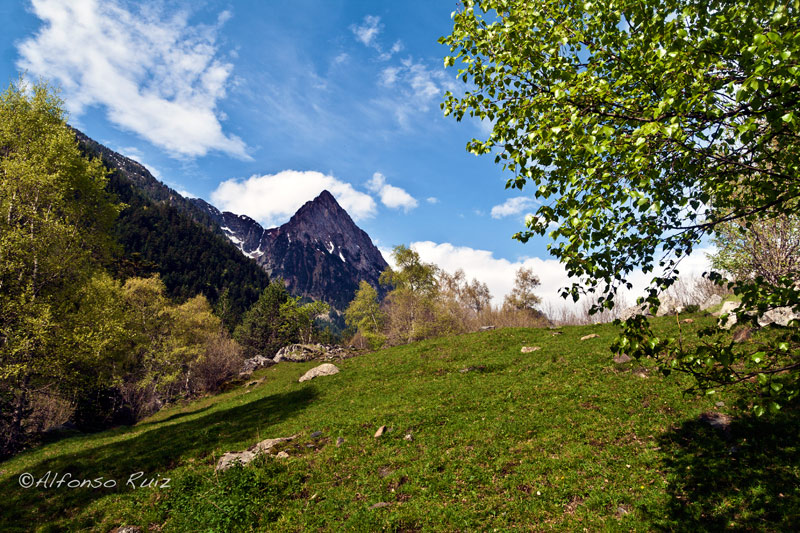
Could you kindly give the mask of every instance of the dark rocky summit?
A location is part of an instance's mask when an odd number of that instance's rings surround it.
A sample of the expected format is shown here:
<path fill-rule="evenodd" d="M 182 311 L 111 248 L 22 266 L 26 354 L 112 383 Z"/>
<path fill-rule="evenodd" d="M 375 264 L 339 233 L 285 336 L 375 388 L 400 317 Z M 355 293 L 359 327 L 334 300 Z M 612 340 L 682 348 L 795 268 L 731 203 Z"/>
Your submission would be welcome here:
<path fill-rule="evenodd" d="M 295 295 L 325 301 L 337 310 L 343 310 L 352 299 L 360 281 L 365 280 L 382 292 L 377 279 L 388 265 L 367 234 L 357 226 L 329 192 L 324 190 L 319 196 L 303 205 L 287 223 L 279 227 L 265 230 L 255 221 L 248 217 L 218 210 L 202 200 L 196 198 L 193 202 L 211 216 L 228 237 L 245 255 L 254 259 L 273 278 L 280 277 L 284 279 L 290 292 Z"/>

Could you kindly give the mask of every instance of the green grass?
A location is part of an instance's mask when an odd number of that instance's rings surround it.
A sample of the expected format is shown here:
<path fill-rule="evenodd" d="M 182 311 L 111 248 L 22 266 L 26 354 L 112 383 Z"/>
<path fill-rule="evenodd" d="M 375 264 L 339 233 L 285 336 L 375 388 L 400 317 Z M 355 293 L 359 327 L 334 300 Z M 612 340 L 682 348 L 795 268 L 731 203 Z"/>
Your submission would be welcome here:
<path fill-rule="evenodd" d="M 300 384 L 296 379 L 315 364 L 282 363 L 254 375 L 264 383 L 167 409 L 135 426 L 61 440 L 30 451 L 0 465 L 0 531 L 108 531 L 124 523 L 158 531 L 437 530 L 441 531 L 576 530 L 790 530 L 800 524 L 800 456 L 796 413 L 789 409 L 779 418 L 757 421 L 737 410 L 735 396 L 687 397 L 681 392 L 690 382 L 674 374 L 666 379 L 646 363 L 614 364 L 608 348 L 617 331 L 612 325 L 563 328 L 557 337 L 548 329 L 505 329 L 426 341 L 372 353 L 338 363 L 341 373 Z M 224 451 L 243 450 L 259 440 L 298 433 L 300 438 L 282 446 L 290 459 L 266 457 L 248 466 L 215 475 L 213 466 Z M 24 471 L 40 479 L 47 471 L 72 474 L 76 478 L 116 479 L 119 486 L 112 489 L 20 487 L 17 480 Z M 698 421 L 700 413 L 719 410 L 735 417 L 728 436 Z M 124 482 L 138 470 L 147 478 L 170 477 L 169 488 L 132 488 Z M 697 317 L 695 323 L 682 328 L 690 333 L 714 319 Z M 655 319 L 661 330 L 676 329 L 675 319 Z M 381 424 L 394 429 L 379 439 L 372 436 Z M 524 345 L 542 346 L 538 352 L 520 354 Z M 594 332 L 601 337 L 582 342 L 579 337 Z M 372 510 L 379 501 L 390 505 Z"/>

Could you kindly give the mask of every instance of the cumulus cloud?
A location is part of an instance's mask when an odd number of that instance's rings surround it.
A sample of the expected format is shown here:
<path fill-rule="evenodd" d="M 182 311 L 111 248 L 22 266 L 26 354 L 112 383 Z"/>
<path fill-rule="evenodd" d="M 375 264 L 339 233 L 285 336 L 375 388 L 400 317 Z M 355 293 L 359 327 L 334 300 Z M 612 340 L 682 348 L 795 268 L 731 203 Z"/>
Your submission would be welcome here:
<path fill-rule="evenodd" d="M 425 200 L 430 204 L 435 204 L 439 203 L 439 199 L 435 197 L 429 197 Z"/>
<path fill-rule="evenodd" d="M 324 190 L 328 190 L 345 210 L 356 220 L 368 218 L 376 214 L 376 205 L 374 199 L 369 195 L 353 188 L 351 184 L 339 180 L 335 177 L 314 171 L 303 171 L 285 170 L 276 174 L 268 175 L 255 175 L 245 180 L 228 180 L 221 183 L 211 194 L 211 202 L 222 210 L 247 215 L 256 220 L 266 227 L 271 227 L 284 222 L 306 202 L 311 200 Z"/>
<path fill-rule="evenodd" d="M 87 106 L 104 107 L 109 120 L 123 129 L 133 132 L 176 157 L 198 157 L 212 151 L 219 151 L 244 159 L 249 158 L 243 141 L 234 135 L 224 134 L 216 104 L 226 95 L 226 87 L 233 65 L 218 58 L 216 35 L 220 27 L 231 15 L 226 11 L 220 14 L 215 25 L 190 25 L 185 12 L 169 15 L 148 4 L 134 14 L 114 0 L 32 0 L 32 11 L 44 24 L 34 36 L 18 44 L 18 67 L 34 75 L 49 78 L 62 86 L 69 112 L 79 116 Z"/>
<path fill-rule="evenodd" d="M 496 219 L 519 214 L 526 210 L 527 210 L 536 205 L 536 201 L 528 197 L 520 196 L 516 197 L 510 198 L 503 203 L 492 207 L 491 212 L 491 216 Z"/>
<path fill-rule="evenodd" d="M 433 263 L 452 274 L 459 268 L 463 269 L 468 279 L 475 278 L 487 284 L 493 297 L 493 305 L 500 305 L 513 286 L 516 271 L 522 267 L 531 268 L 541 281 L 541 285 L 537 293 L 542 299 L 544 307 L 551 305 L 556 308 L 573 305 L 571 300 L 568 302 L 559 296 L 559 289 L 571 285 L 573 279 L 569 278 L 562 264 L 555 259 L 525 258 L 514 261 L 495 257 L 491 251 L 428 241 L 419 241 L 410 245 L 420 256 L 423 261 Z M 707 253 L 712 249 L 699 249 L 681 263 L 679 270 L 683 277 L 695 277 L 710 269 Z M 632 275 L 630 280 L 634 286 L 631 291 L 622 291 L 625 298 L 632 303 L 641 295 L 655 274 L 645 274 L 639 270 Z M 381 250 L 385 257 L 389 262 L 388 250 Z"/>
<path fill-rule="evenodd" d="M 379 195 L 381 202 L 389 208 L 398 209 L 403 209 L 405 213 L 418 206 L 417 200 L 401 188 L 387 184 L 385 176 L 377 172 L 372 175 L 374 176 L 367 182 L 367 188 L 371 191 Z"/>

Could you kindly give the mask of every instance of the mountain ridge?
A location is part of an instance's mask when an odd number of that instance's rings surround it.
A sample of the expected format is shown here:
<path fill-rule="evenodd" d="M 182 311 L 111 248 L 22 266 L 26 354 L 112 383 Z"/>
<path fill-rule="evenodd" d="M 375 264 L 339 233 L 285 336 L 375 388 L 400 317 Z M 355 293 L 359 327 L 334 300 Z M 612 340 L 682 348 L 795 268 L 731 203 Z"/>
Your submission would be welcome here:
<path fill-rule="evenodd" d="M 302 205 L 288 222 L 278 227 L 266 229 L 250 217 L 221 211 L 202 199 L 191 199 L 193 203 L 214 219 L 224 234 L 247 256 L 255 260 L 270 276 L 283 278 L 290 292 L 297 296 L 325 301 L 342 311 L 352 299 L 360 281 L 365 280 L 384 294 L 377 279 L 388 264 L 365 231 L 358 227 L 329 191 L 323 190 L 318 196 Z"/>
<path fill-rule="evenodd" d="M 359 228 L 330 192 L 324 189 L 318 196 L 302 205 L 288 222 L 275 228 L 265 229 L 255 220 L 246 215 L 222 211 L 201 198 L 186 198 L 157 179 L 141 164 L 100 144 L 78 130 L 74 130 L 77 138 L 86 151 L 102 158 L 107 167 L 119 174 L 148 201 L 158 205 L 164 205 L 218 236 L 223 237 L 246 257 L 252 260 L 271 277 L 282 277 L 292 295 L 326 302 L 342 312 L 354 296 L 360 281 L 365 280 L 378 290 L 381 297 L 387 292 L 379 285 L 379 274 L 389 266 L 366 232 Z M 128 242 L 129 251 L 140 253 L 147 249 L 146 259 L 155 263 L 160 262 L 147 244 L 147 238 L 139 236 L 133 248 Z M 204 287 L 205 292 L 213 292 L 212 301 L 219 291 L 211 287 Z M 181 268 L 192 269 L 192 265 L 182 263 Z M 172 219 L 176 214 L 168 214 Z"/>

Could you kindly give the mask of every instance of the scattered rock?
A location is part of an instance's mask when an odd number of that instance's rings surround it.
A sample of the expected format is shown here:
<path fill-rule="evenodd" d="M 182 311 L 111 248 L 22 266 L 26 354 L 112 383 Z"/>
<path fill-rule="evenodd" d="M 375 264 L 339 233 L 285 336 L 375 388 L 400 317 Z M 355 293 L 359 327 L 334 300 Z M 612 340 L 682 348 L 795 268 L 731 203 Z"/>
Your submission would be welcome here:
<path fill-rule="evenodd" d="M 662 294 L 660 298 L 660 303 L 658 311 L 656 312 L 656 316 L 661 317 L 661 316 L 674 315 L 683 312 L 684 308 L 679 302 L 675 300 L 670 296 L 666 294 Z"/>
<path fill-rule="evenodd" d="M 714 294 L 707 299 L 702 305 L 701 303 L 700 310 L 704 311 L 721 304 L 722 302 L 722 298 L 720 295 Z"/>
<path fill-rule="evenodd" d="M 628 505 L 623 504 L 623 505 L 618 506 L 617 510 L 616 511 L 616 516 L 619 518 L 628 514 L 631 512 L 631 507 Z"/>
<path fill-rule="evenodd" d="M 496 329 L 496 326 L 492 325 L 487 325 L 489 326 L 483 326 L 479 328 L 479 331 L 487 331 Z"/>
<path fill-rule="evenodd" d="M 632 360 L 632 358 L 626 354 L 620 354 L 618 355 L 613 357 L 613 361 L 618 364 L 623 364 L 628 362 Z"/>
<path fill-rule="evenodd" d="M 725 403 L 721 401 L 719 401 L 715 403 L 716 408 L 717 407 L 724 407 L 725 405 Z"/>
<path fill-rule="evenodd" d="M 541 349 L 541 347 L 537 346 L 523 346 L 521 349 L 521 353 L 529 353 L 537 351 Z"/>
<path fill-rule="evenodd" d="M 281 459 L 285 459 L 290 457 L 288 453 L 284 451 L 281 451 L 276 454 L 276 457 Z"/>
<path fill-rule="evenodd" d="M 320 431 L 316 431 L 310 435 L 312 439 L 317 439 L 322 436 L 322 432 Z"/>
<path fill-rule="evenodd" d="M 340 372 L 338 368 L 334 365 L 330 363 L 325 363 L 308 371 L 302 376 L 297 381 L 302 382 L 308 381 L 317 377 L 324 376 L 332 375 L 336 374 Z"/>
<path fill-rule="evenodd" d="M 619 316 L 620 320 L 625 321 L 634 316 L 639 315 L 647 316 L 651 316 L 648 305 L 645 303 L 639 305 L 630 307 L 625 309 L 620 312 Z"/>
<path fill-rule="evenodd" d="M 121 526 L 112 530 L 111 533 L 142 533 L 143 529 L 138 526 Z"/>
<path fill-rule="evenodd" d="M 633 375 L 644 379 L 648 378 L 648 369 L 644 367 L 639 367 L 632 370 Z"/>
<path fill-rule="evenodd" d="M 378 469 L 378 474 L 380 478 L 384 478 L 391 474 L 392 470 L 388 467 L 382 467 Z"/>
<path fill-rule="evenodd" d="M 338 437 L 336 442 L 336 446 L 339 447 L 345 442 L 345 439 L 342 437 Z"/>
<path fill-rule="evenodd" d="M 582 337 L 581 338 L 580 340 L 582 341 L 589 340 L 594 338 L 598 338 L 599 336 L 598 334 L 592 333 L 594 334 L 589 334 Z"/>
<path fill-rule="evenodd" d="M 689 324 L 690 324 L 694 323 L 694 319 L 688 318 L 681 321 L 684 323 Z"/>
<path fill-rule="evenodd" d="M 404 440 L 409 441 L 413 441 L 413 436 L 411 433 L 408 433 L 404 436 Z"/>
<path fill-rule="evenodd" d="M 563 332 L 561 331 L 555 331 L 551 333 L 551 336 L 558 336 L 563 334 Z"/>
<path fill-rule="evenodd" d="M 574 514 L 578 507 L 583 504 L 584 500 L 581 496 L 573 496 L 568 504 L 566 504 L 564 509 L 566 513 L 571 515 Z"/>
<path fill-rule="evenodd" d="M 338 346 L 319 344 L 293 344 L 281 348 L 274 356 L 274 362 L 288 361 L 289 362 L 305 362 L 317 360 L 324 361 L 329 361 L 345 359 L 355 355 L 351 350 Z"/>
<path fill-rule="evenodd" d="M 472 366 L 463 368 L 458 371 L 461 373 L 466 373 L 474 371 L 483 371 L 487 368 L 486 367 L 485 365 L 479 365 L 474 367 Z"/>
<path fill-rule="evenodd" d="M 378 438 L 384 435 L 387 431 L 387 426 L 383 425 L 384 426 L 379 427 L 375 434 L 374 433 L 374 438 Z"/>
<path fill-rule="evenodd" d="M 272 448 L 278 444 L 296 439 L 298 435 L 292 435 L 294 436 L 263 440 L 253 446 L 247 450 L 240 452 L 227 452 L 221 457 L 215 469 L 217 471 L 222 471 L 226 470 L 238 462 L 244 465 L 249 464 L 259 453 L 268 453 Z"/>
<path fill-rule="evenodd" d="M 391 504 L 387 502 L 378 502 L 370 507 L 370 509 L 378 509 L 382 508 L 389 507 Z"/>
<path fill-rule="evenodd" d="M 720 319 L 720 327 L 723 329 L 729 329 L 737 323 L 737 319 L 735 311 L 741 303 L 732 301 L 728 301 L 723 304 L 722 307 L 718 313 L 715 313 L 716 316 L 722 316 L 727 314 L 727 320 L 723 323 Z"/>
<path fill-rule="evenodd" d="M 730 433 L 731 417 L 725 414 L 717 412 L 704 412 L 699 417 L 700 421 L 723 433 L 726 439 L 730 437 Z"/>
<path fill-rule="evenodd" d="M 780 307 L 766 312 L 763 316 L 759 318 L 758 322 L 760 326 L 764 327 L 768 325 L 774 324 L 786 327 L 791 320 L 800 320 L 800 313 L 795 313 L 791 307 Z"/>
<path fill-rule="evenodd" d="M 732 340 L 737 343 L 744 342 L 748 340 L 752 337 L 752 332 L 753 330 L 749 327 L 745 326 L 737 330 L 734 334 Z"/>
<path fill-rule="evenodd" d="M 253 357 L 245 360 L 239 374 L 242 376 L 246 376 L 252 374 L 256 370 L 263 367 L 268 366 L 275 364 L 275 361 L 266 357 L 262 355 L 257 355 Z"/>

